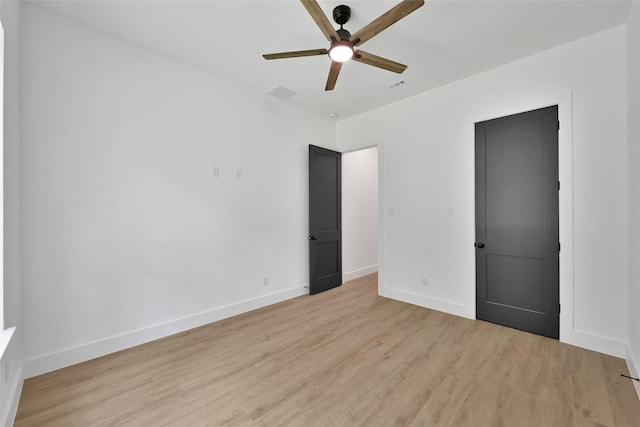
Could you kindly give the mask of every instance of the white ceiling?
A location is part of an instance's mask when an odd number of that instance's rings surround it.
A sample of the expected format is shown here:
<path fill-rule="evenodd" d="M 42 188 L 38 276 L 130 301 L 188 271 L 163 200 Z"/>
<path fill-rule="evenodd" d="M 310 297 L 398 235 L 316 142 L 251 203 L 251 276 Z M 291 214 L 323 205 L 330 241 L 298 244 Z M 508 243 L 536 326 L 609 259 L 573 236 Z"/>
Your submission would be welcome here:
<path fill-rule="evenodd" d="M 263 94 L 279 84 L 297 93 L 284 102 L 323 116 L 337 112 L 339 120 L 408 97 L 432 88 L 475 74 L 624 23 L 629 9 L 629 1 L 540 0 L 536 1 L 513 0 L 493 1 L 428 0 L 424 6 L 361 46 L 363 50 L 408 65 L 408 69 L 401 75 L 355 62 L 345 63 L 333 92 L 323 91 L 331 61 L 325 56 L 265 61 L 261 54 L 328 47 L 328 42 L 302 5 L 296 0 L 174 1 L 55 1 L 49 0 L 36 3 L 53 12 L 164 55 L 194 66 Z M 332 9 L 339 4 L 348 4 L 352 10 L 352 17 L 345 27 L 353 33 L 395 5 L 400 0 L 319 0 L 319 4 L 332 22 Z M 402 79 L 406 84 L 393 89 L 388 86 Z"/>

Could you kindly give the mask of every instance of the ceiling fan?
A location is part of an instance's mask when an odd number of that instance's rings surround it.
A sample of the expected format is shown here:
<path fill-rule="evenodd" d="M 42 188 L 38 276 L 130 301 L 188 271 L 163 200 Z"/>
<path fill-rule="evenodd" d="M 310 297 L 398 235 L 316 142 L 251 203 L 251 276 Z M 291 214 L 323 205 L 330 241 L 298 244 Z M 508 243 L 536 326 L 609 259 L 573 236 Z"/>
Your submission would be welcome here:
<path fill-rule="evenodd" d="M 329 49 L 317 49 L 269 54 L 264 54 L 263 57 L 268 60 L 308 56 L 328 55 L 332 60 L 328 77 L 324 91 L 333 90 L 343 63 L 351 59 L 355 61 L 387 70 L 397 73 L 402 73 L 408 66 L 354 48 L 359 46 L 420 7 L 424 4 L 424 0 L 404 0 L 388 11 L 352 35 L 342 27 L 349 21 L 351 10 L 347 5 L 339 5 L 333 9 L 333 19 L 341 27 L 335 30 L 327 17 L 323 12 L 316 0 L 300 0 L 303 5 L 331 44 Z"/>

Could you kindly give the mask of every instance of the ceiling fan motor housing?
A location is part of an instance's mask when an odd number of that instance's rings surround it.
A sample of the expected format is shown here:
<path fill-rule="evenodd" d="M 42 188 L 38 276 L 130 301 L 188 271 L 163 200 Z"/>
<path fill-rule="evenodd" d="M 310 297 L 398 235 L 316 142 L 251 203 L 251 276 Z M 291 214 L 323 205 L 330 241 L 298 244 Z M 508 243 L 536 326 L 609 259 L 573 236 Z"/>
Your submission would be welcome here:
<path fill-rule="evenodd" d="M 349 41 L 351 37 L 351 36 L 350 32 L 342 28 L 341 28 L 337 30 L 336 31 L 336 32 L 342 41 Z"/>
<path fill-rule="evenodd" d="M 338 5 L 333 10 L 333 19 L 338 25 L 342 26 L 348 22 L 350 18 L 351 10 L 349 6 L 343 5 Z"/>

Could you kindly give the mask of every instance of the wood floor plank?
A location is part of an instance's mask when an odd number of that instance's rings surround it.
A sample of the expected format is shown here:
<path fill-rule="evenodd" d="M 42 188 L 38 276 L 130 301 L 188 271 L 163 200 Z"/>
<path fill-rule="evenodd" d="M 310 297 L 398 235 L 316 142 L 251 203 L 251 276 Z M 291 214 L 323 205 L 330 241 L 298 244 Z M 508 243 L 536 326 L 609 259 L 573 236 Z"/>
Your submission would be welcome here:
<path fill-rule="evenodd" d="M 640 403 L 629 380 L 618 375 L 626 372 L 625 361 L 563 344 L 555 340 L 480 321 L 464 319 L 377 296 L 377 276 L 373 274 L 320 294 L 300 297 L 24 381 L 15 426 L 272 426 L 583 426 L 640 426 Z"/>
<path fill-rule="evenodd" d="M 636 404 L 636 398 L 635 389 L 630 378 L 621 377 L 621 374 L 630 375 L 625 361 L 621 359 L 602 354 L 601 358 L 612 410 L 614 419 L 616 425 L 622 427 L 631 427 L 640 425 L 640 409 Z M 635 424 L 630 422 L 630 420 L 635 420 Z"/>

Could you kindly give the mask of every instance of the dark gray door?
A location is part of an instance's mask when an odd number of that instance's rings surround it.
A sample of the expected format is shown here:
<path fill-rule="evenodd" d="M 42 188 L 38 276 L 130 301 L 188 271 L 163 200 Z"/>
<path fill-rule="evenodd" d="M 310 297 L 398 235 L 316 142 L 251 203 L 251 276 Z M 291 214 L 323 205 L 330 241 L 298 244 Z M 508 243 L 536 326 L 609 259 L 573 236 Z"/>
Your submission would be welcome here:
<path fill-rule="evenodd" d="M 310 145 L 309 150 L 309 250 L 310 258 L 310 294 L 314 294 L 342 285 L 341 228 L 341 153 Z"/>
<path fill-rule="evenodd" d="M 554 106 L 529 112 L 478 123 L 475 128 L 476 170 L 476 265 L 477 318 L 558 339 L 559 335 L 559 252 L 558 107 Z"/>

